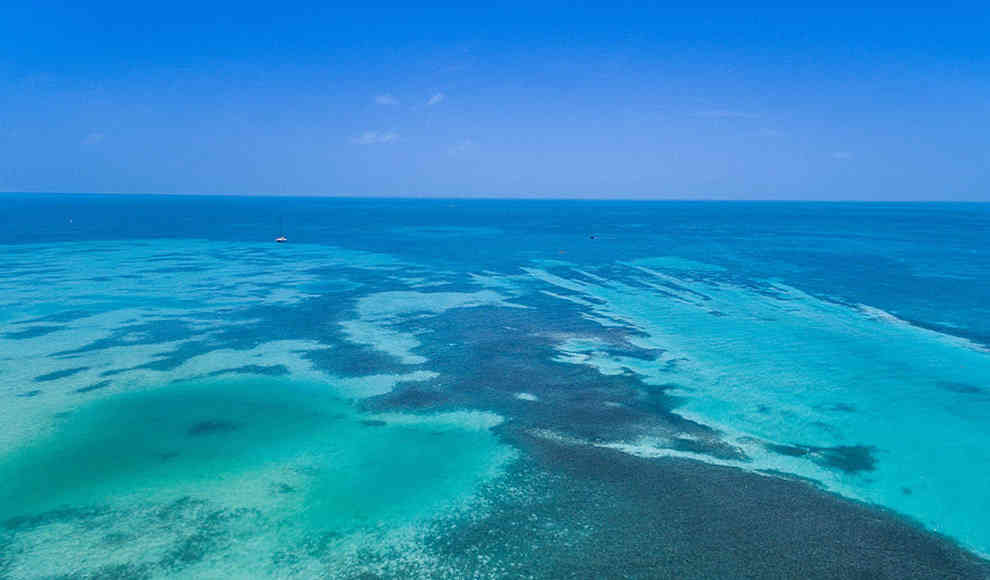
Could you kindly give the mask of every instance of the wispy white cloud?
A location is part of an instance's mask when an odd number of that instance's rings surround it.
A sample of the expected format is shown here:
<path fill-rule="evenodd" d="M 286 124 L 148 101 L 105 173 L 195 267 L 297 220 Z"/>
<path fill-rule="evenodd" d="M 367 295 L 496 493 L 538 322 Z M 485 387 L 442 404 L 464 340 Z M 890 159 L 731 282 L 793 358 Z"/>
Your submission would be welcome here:
<path fill-rule="evenodd" d="M 852 153 L 845 151 L 837 151 L 831 153 L 831 157 L 835 159 L 843 160 L 847 160 L 853 157 Z"/>
<path fill-rule="evenodd" d="M 432 96 L 428 99 L 426 104 L 430 106 L 438 104 L 444 100 L 445 100 L 446 96 L 443 92 L 438 92 Z"/>
<path fill-rule="evenodd" d="M 754 119 L 759 118 L 758 114 L 751 113 L 740 111 L 721 109 L 715 109 L 711 110 L 696 111 L 695 117 L 715 119 Z"/>
<path fill-rule="evenodd" d="M 391 94 L 381 94 L 376 96 L 374 100 L 376 104 L 383 105 L 399 105 L 399 100 Z"/>
<path fill-rule="evenodd" d="M 385 132 L 367 131 L 362 133 L 362 134 L 351 139 L 351 143 L 362 145 L 387 144 L 396 142 L 399 138 L 399 134 L 394 132 Z"/>
<path fill-rule="evenodd" d="M 91 132 L 85 136 L 81 142 L 85 146 L 93 146 L 98 144 L 102 142 L 105 138 L 105 134 L 101 132 Z"/>

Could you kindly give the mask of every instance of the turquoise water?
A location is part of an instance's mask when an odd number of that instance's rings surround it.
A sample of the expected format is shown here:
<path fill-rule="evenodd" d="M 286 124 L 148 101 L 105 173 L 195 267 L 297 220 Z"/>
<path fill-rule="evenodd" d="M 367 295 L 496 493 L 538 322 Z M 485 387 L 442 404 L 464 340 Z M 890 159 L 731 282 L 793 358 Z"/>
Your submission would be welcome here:
<path fill-rule="evenodd" d="M 319 385 L 246 376 L 237 380 L 229 378 L 176 384 L 166 388 L 109 397 L 83 407 L 58 420 L 53 433 L 14 452 L 5 463 L 2 511 L 7 516 L 54 510 L 66 505 L 98 505 L 110 498 L 120 501 L 172 501 L 200 493 L 223 495 L 231 492 L 231 480 L 257 486 L 262 478 L 275 492 L 300 495 L 299 516 L 308 525 L 342 533 L 366 521 L 404 521 L 429 513 L 449 495 L 455 496 L 499 464 L 494 438 L 485 430 L 466 427 L 457 415 L 439 415 L 396 422 L 374 415 L 363 415 Z M 260 510 L 269 498 L 258 497 Z"/>
<path fill-rule="evenodd" d="M 790 477 L 889 513 L 983 555 L 990 554 L 990 451 L 990 243 L 990 210 L 986 205 L 747 204 L 407 201 L 67 196 L 8 196 L 0 248 L 0 435 L 0 578 L 106 574 L 137 577 L 432 575 L 458 577 L 470 572 L 439 553 L 435 537 L 501 514 L 506 501 L 533 514 L 556 500 L 526 492 L 518 474 L 564 477 L 548 466 L 533 468 L 519 437 L 598 452 L 616 451 L 657 465 L 674 457 L 751 473 L 754 482 Z M 549 544 L 570 545 L 589 534 L 573 517 Z M 512 576 L 487 556 L 472 560 L 471 573 Z M 281 220 L 290 244 L 270 243 Z M 643 520 L 666 517 L 644 510 Z"/>
<path fill-rule="evenodd" d="M 611 356 L 602 345 L 571 340 L 560 349 L 570 362 L 592 365 L 604 373 L 630 371 L 684 399 L 676 413 L 725 432 L 727 440 L 744 452 L 746 458 L 726 463 L 749 469 L 778 470 L 809 477 L 844 495 L 894 508 L 984 550 L 990 546 L 988 519 L 973 514 L 990 514 L 990 500 L 983 475 L 990 466 L 990 424 L 987 420 L 990 404 L 990 357 L 984 345 L 909 325 L 887 313 L 866 306 L 828 302 L 779 283 L 756 289 L 723 284 L 705 270 L 633 268 L 620 277 L 614 270 L 609 281 L 587 281 L 587 276 L 557 277 L 544 270 L 532 270 L 533 275 L 594 302 L 590 310 L 602 318 L 639 328 L 647 335 L 637 339 L 638 346 L 662 351 L 661 363 Z M 643 456 L 700 456 L 670 448 L 671 436 L 644 434 L 640 440 L 607 444 Z"/>

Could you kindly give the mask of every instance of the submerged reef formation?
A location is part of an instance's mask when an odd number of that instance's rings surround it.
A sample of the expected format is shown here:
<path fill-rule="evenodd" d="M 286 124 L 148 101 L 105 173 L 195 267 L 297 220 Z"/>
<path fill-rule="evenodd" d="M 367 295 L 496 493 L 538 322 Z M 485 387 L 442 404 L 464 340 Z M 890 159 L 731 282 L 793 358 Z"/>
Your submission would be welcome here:
<path fill-rule="evenodd" d="M 377 237 L 354 231 L 347 246 L 297 242 L 279 245 L 234 239 L 161 238 L 65 240 L 0 247 L 0 321 L 0 578 L 316 577 L 983 578 L 990 576 L 990 502 L 985 492 L 990 358 L 979 332 L 947 332 L 948 313 L 928 325 L 919 306 L 910 321 L 852 295 L 764 272 L 770 251 L 734 230 L 711 235 L 737 250 L 730 260 L 700 244 L 688 225 L 677 239 L 647 233 L 622 247 L 630 210 L 624 208 L 597 239 L 552 232 L 549 209 L 507 238 L 502 225 L 384 222 Z M 778 249 L 792 269 L 813 282 L 818 263 Z M 578 238 L 591 246 L 561 254 L 557 248 Z"/>

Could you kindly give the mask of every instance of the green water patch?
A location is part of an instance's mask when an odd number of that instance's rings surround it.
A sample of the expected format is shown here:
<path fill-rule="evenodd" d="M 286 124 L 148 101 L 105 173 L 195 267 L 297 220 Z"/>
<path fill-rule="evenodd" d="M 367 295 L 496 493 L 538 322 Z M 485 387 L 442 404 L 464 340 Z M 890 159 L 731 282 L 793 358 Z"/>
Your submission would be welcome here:
<path fill-rule="evenodd" d="M 37 527 L 39 521 L 57 525 L 59 518 L 40 517 L 90 508 L 120 510 L 139 505 L 162 505 L 189 497 L 229 510 L 258 509 L 273 528 L 255 532 L 272 536 L 271 550 L 286 542 L 285 529 L 295 530 L 295 539 L 329 534 L 334 538 L 365 529 L 404 526 L 465 503 L 480 483 L 496 474 L 512 453 L 489 430 L 498 417 L 476 413 L 376 416 L 358 412 L 350 403 L 335 397 L 329 385 L 302 383 L 279 377 L 226 376 L 139 392 L 115 395 L 90 403 L 63 417 L 52 433 L 0 458 L 0 521 L 8 531 Z"/>

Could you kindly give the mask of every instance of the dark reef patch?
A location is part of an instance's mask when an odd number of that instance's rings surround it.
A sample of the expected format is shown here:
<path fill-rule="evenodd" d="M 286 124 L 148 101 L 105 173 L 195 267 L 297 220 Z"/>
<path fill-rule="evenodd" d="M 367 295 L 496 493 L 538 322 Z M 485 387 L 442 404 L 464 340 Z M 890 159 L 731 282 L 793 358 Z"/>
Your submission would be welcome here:
<path fill-rule="evenodd" d="M 236 430 L 240 427 L 236 424 L 231 422 L 220 420 L 206 420 L 195 423 L 187 429 L 187 436 L 201 436 L 208 435 L 231 432 Z"/>
<path fill-rule="evenodd" d="M 798 445 L 766 444 L 766 449 L 775 453 L 795 457 L 805 457 L 822 466 L 838 469 L 847 473 L 854 473 L 874 470 L 876 462 L 875 454 L 876 448 L 872 446 L 861 445 L 849 446 L 821 447 Z"/>
<path fill-rule="evenodd" d="M 366 345 L 357 345 L 346 341 L 341 338 L 339 344 L 335 343 L 333 348 L 313 350 L 304 354 L 303 358 L 313 363 L 314 367 L 335 376 L 344 377 L 366 376 L 370 374 L 401 374 L 407 368 L 391 355 L 376 350 Z"/>
<path fill-rule="evenodd" d="M 204 342 L 196 341 L 181 344 L 171 352 L 160 355 L 156 360 L 134 367 L 136 369 L 146 369 L 158 371 L 170 371 L 177 368 L 193 357 L 209 352 L 213 347 Z"/>
<path fill-rule="evenodd" d="M 40 395 L 43 391 L 36 389 L 17 394 L 16 397 L 27 398 L 34 397 Z"/>
<path fill-rule="evenodd" d="M 181 522 L 192 532 L 178 540 L 155 565 L 167 573 L 175 573 L 203 560 L 207 555 L 225 551 L 235 540 L 229 527 L 232 522 L 246 518 L 257 520 L 261 517 L 257 510 L 241 508 L 229 510 L 214 510 L 204 516 L 195 512 L 188 513 L 190 503 L 174 507 L 180 520 L 190 520 Z M 261 521 L 255 521 L 254 525 L 261 525 Z M 177 519 L 174 515 L 168 519 Z"/>
<path fill-rule="evenodd" d="M 367 410 L 396 408 L 415 409 L 421 409 L 446 406 L 450 397 L 440 387 L 432 388 L 416 385 L 405 388 L 398 388 L 383 397 L 369 400 L 361 406 Z"/>
<path fill-rule="evenodd" d="M 326 295 L 310 297 L 291 305 L 261 305 L 230 313 L 231 318 L 245 322 L 234 327 L 219 329 L 214 342 L 236 349 L 250 349 L 265 341 L 284 339 L 310 340 L 324 344 L 332 344 L 333 348 L 318 348 L 303 353 L 303 357 L 312 362 L 316 368 L 334 376 L 349 377 L 405 372 L 408 366 L 402 364 L 394 357 L 365 345 L 351 343 L 347 340 L 339 323 L 356 317 L 353 305 L 362 296 L 355 288 Z M 347 281 L 374 280 L 378 291 L 406 289 L 403 285 L 396 283 L 382 283 L 381 274 L 343 267 L 315 269 L 337 278 L 346 274 Z"/>
<path fill-rule="evenodd" d="M 715 437 L 708 439 L 688 439 L 676 437 L 672 439 L 668 447 L 674 450 L 691 453 L 707 455 L 719 459 L 727 460 L 746 461 L 750 459 L 741 449 Z"/>
<path fill-rule="evenodd" d="M 58 331 L 66 329 L 66 326 L 58 325 L 52 325 L 44 326 L 41 325 L 25 328 L 21 330 L 4 333 L 3 337 L 9 339 L 28 339 L 43 336 Z"/>
<path fill-rule="evenodd" d="M 94 313 L 84 310 L 68 310 L 38 317 L 21 322 L 21 324 L 44 323 L 65 323 L 70 322 L 91 316 Z"/>
<path fill-rule="evenodd" d="M 79 393 L 85 393 L 105 388 L 111 385 L 112 381 L 108 380 L 104 380 L 90 385 L 85 387 L 79 388 L 74 390 L 74 392 Z"/>
<path fill-rule="evenodd" d="M 556 301 L 537 309 L 485 307 L 453 309 L 431 318 L 411 320 L 397 326 L 407 332 L 429 332 L 430 339 L 416 349 L 441 376 L 364 401 L 361 406 L 370 411 L 418 408 L 486 408 L 512 419 L 518 426 L 547 429 L 594 442 L 632 440 L 645 434 L 685 434 L 673 444 L 686 450 L 718 458 L 746 460 L 740 449 L 726 443 L 716 431 L 681 417 L 674 412 L 680 400 L 667 394 L 668 387 L 647 385 L 633 372 L 605 376 L 593 367 L 556 361 L 558 343 L 569 337 L 584 337 L 602 341 L 610 352 L 651 361 L 659 355 L 657 350 L 636 348 L 629 339 L 636 331 L 617 327 L 604 328 L 581 317 L 581 307 Z M 517 302 L 535 306 L 552 298 L 530 294 Z M 532 393 L 539 401 L 520 401 L 516 395 L 520 392 Z"/>
<path fill-rule="evenodd" d="M 372 420 L 361 420 L 360 422 L 362 426 L 369 427 L 382 427 L 387 425 L 386 421 L 380 420 Z"/>
<path fill-rule="evenodd" d="M 179 320 L 164 319 L 151 322 L 125 324 L 114 329 L 109 337 L 101 338 L 81 347 L 53 353 L 52 356 L 63 357 L 116 347 L 165 343 L 187 339 L 197 335 L 196 331 L 191 328 L 187 322 Z"/>
<path fill-rule="evenodd" d="M 973 329 L 956 326 L 952 326 L 910 318 L 905 318 L 904 320 L 914 326 L 931 330 L 951 336 L 955 336 L 967 339 L 982 346 L 990 348 L 990 333 L 979 332 Z"/>
<path fill-rule="evenodd" d="M 851 413 L 856 412 L 856 407 L 852 405 L 844 403 L 834 403 L 836 404 L 826 405 L 821 407 L 820 406 L 821 410 L 833 412 Z"/>
<path fill-rule="evenodd" d="M 289 374 L 289 370 L 285 365 L 280 364 L 276 365 L 246 365 L 234 368 L 220 370 L 209 373 L 207 376 L 218 376 L 226 374 L 250 374 L 268 376 L 284 376 Z"/>
<path fill-rule="evenodd" d="M 200 561 L 211 551 L 216 548 L 212 537 L 205 533 L 195 533 L 184 538 L 165 555 L 160 563 L 161 567 L 170 571 L 178 571 L 192 564 Z"/>
<path fill-rule="evenodd" d="M 133 538 L 130 534 L 118 532 L 107 534 L 101 538 L 102 543 L 112 546 L 118 546 L 123 544 Z"/>
<path fill-rule="evenodd" d="M 957 393 L 974 395 L 986 393 L 987 390 L 971 384 L 951 381 L 939 381 L 935 384 L 938 388 L 947 391 Z"/>
<path fill-rule="evenodd" d="M 78 373 L 89 369 L 90 367 L 84 366 L 61 370 L 37 376 L 33 380 L 36 382 L 43 382 L 55 380 L 71 376 Z"/>
<path fill-rule="evenodd" d="M 429 545 L 447 568 L 467 575 L 545 578 L 643 578 L 676 579 L 745 578 L 753 580 L 793 578 L 812 580 L 859 578 L 899 580 L 904 578 L 987 579 L 990 564 L 898 515 L 833 495 L 800 481 L 759 475 L 732 468 L 673 458 L 648 460 L 606 449 L 550 441 L 510 427 L 501 434 L 527 452 L 511 473 L 510 494 L 494 485 L 487 496 L 493 502 L 488 514 L 436 532 Z"/>

